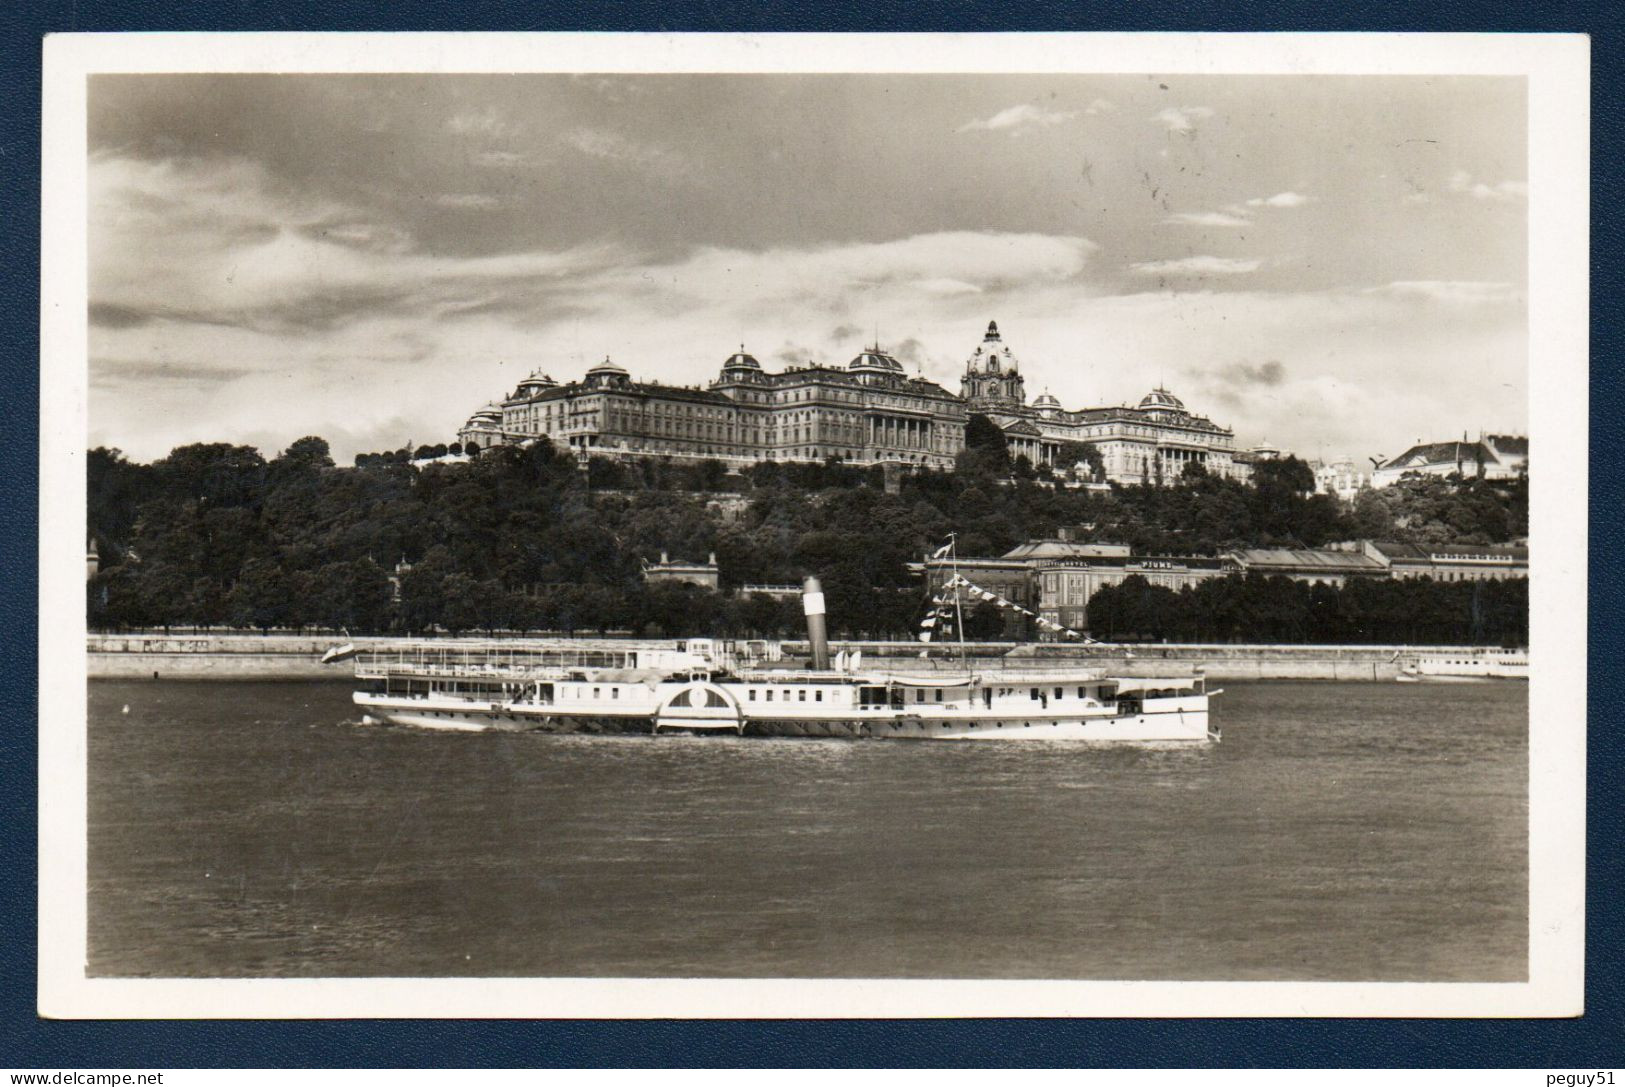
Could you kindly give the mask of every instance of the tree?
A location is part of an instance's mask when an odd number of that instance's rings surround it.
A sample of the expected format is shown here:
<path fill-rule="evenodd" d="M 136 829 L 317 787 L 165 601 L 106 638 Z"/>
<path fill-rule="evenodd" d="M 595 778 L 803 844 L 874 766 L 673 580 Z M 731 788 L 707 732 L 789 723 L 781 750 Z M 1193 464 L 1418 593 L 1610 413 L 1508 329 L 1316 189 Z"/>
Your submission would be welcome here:
<path fill-rule="evenodd" d="M 276 562 L 256 558 L 246 564 L 227 597 L 228 613 L 234 625 L 259 628 L 263 631 L 287 623 L 292 613 L 293 600 L 288 579 Z"/>
<path fill-rule="evenodd" d="M 282 455 L 282 459 L 300 462 L 318 468 L 329 468 L 335 465 L 331 457 L 329 445 L 326 440 L 317 436 L 306 436 L 294 441 Z"/>
<path fill-rule="evenodd" d="M 263 494 L 266 463 L 257 450 L 248 446 L 236 446 L 225 443 L 197 443 L 176 448 L 154 465 L 160 487 L 168 496 L 216 506 L 256 506 Z"/>
<path fill-rule="evenodd" d="M 391 620 L 392 590 L 387 575 L 369 557 L 348 562 L 329 563 L 319 568 L 310 582 L 311 597 L 302 610 L 302 615 L 317 624 L 333 628 L 376 631 L 387 629 Z"/>
<path fill-rule="evenodd" d="M 1062 442 L 1055 456 L 1055 462 L 1057 469 L 1070 472 L 1077 476 L 1097 482 L 1103 481 L 1105 477 L 1104 461 L 1097 446 L 1090 442 Z"/>
<path fill-rule="evenodd" d="M 1010 460 L 1007 438 L 1001 429 L 984 415 L 973 414 L 968 417 L 965 432 L 965 448 L 957 460 L 958 471 L 1002 477 L 1010 472 Z"/>

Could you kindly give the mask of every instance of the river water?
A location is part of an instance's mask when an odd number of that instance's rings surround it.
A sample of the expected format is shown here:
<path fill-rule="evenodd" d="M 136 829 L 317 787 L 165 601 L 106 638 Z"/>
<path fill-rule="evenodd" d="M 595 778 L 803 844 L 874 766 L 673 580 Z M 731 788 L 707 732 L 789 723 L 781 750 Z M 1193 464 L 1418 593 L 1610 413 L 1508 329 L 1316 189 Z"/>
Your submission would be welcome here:
<path fill-rule="evenodd" d="M 1527 686 L 1523 684 L 1232 683 L 1213 705 L 1224 743 L 1195 749 L 1104 748 L 1062 743 L 963 743 L 438 733 L 359 725 L 345 683 L 97 681 L 90 684 L 89 972 L 106 976 L 706 976 L 1308 980 L 1522 980 L 1527 972 Z"/>

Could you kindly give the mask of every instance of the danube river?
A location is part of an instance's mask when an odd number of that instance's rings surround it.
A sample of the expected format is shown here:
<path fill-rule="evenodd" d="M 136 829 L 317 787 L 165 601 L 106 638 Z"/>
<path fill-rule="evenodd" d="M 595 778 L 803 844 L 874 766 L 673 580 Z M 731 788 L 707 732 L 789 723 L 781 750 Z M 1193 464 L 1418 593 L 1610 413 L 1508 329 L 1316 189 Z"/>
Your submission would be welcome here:
<path fill-rule="evenodd" d="M 438 733 L 359 725 L 345 683 L 96 681 L 90 685 L 89 973 L 115 976 L 767 976 L 1270 980 L 1522 980 L 1527 948 L 1527 686 L 1523 684 L 1233 683 L 1213 706 L 1222 745 L 1158 750 L 1043 743 L 963 743 Z"/>

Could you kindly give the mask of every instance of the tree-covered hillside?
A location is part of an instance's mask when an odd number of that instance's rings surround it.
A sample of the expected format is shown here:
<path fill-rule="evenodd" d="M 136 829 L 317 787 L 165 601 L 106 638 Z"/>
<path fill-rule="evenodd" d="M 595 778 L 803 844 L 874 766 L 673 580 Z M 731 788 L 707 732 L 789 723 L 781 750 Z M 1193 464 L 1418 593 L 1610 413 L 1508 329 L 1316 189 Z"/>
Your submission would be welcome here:
<path fill-rule="evenodd" d="M 413 465 L 405 455 L 367 455 L 352 468 L 333 465 L 325 441 L 311 436 L 267 461 L 255 448 L 222 444 L 184 445 L 154 464 L 131 463 L 115 449 L 89 451 L 89 528 L 103 566 L 88 588 L 92 626 L 223 625 L 262 627 L 316 625 L 364 630 L 626 630 L 654 634 L 787 634 L 801 630 L 797 602 L 739 598 L 727 591 L 747 583 L 787 583 L 815 573 L 825 582 L 833 629 L 846 636 L 907 636 L 916 628 L 924 589 L 905 566 L 957 531 L 961 556 L 995 556 L 1025 540 L 1070 529 L 1077 538 L 1125 543 L 1144 554 L 1210 554 L 1236 546 L 1311 546 L 1360 536 L 1419 542 L 1497 543 L 1527 532 L 1524 483 L 1417 481 L 1364 495 L 1352 506 L 1308 492 L 1313 477 L 1295 458 L 1264 466 L 1252 485 L 1198 476 L 1164 487 L 1134 486 L 1103 492 L 1062 486 L 984 446 L 967 450 L 955 471 L 905 476 L 897 494 L 887 494 L 880 468 L 766 463 L 734 476 L 717 463 L 591 461 L 584 473 L 573 457 L 546 444 L 496 448 L 466 462 Z M 723 592 L 642 584 L 641 565 L 664 552 L 692 561 L 717 553 Z M 401 568 L 398 603 L 389 579 Z"/>

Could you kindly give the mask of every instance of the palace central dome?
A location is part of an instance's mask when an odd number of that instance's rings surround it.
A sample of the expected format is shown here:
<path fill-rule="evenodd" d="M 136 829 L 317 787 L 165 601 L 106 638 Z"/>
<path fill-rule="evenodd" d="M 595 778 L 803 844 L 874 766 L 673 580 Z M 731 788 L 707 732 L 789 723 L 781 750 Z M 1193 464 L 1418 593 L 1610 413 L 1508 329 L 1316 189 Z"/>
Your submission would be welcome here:
<path fill-rule="evenodd" d="M 1140 409 L 1162 408 L 1182 412 L 1186 410 L 1185 406 L 1182 401 L 1164 388 L 1159 386 L 1146 395 L 1139 404 Z"/>
<path fill-rule="evenodd" d="M 904 373 L 904 367 L 896 358 L 884 352 L 877 345 L 865 350 L 853 358 L 849 364 L 848 370 L 879 370 L 898 373 Z"/>

